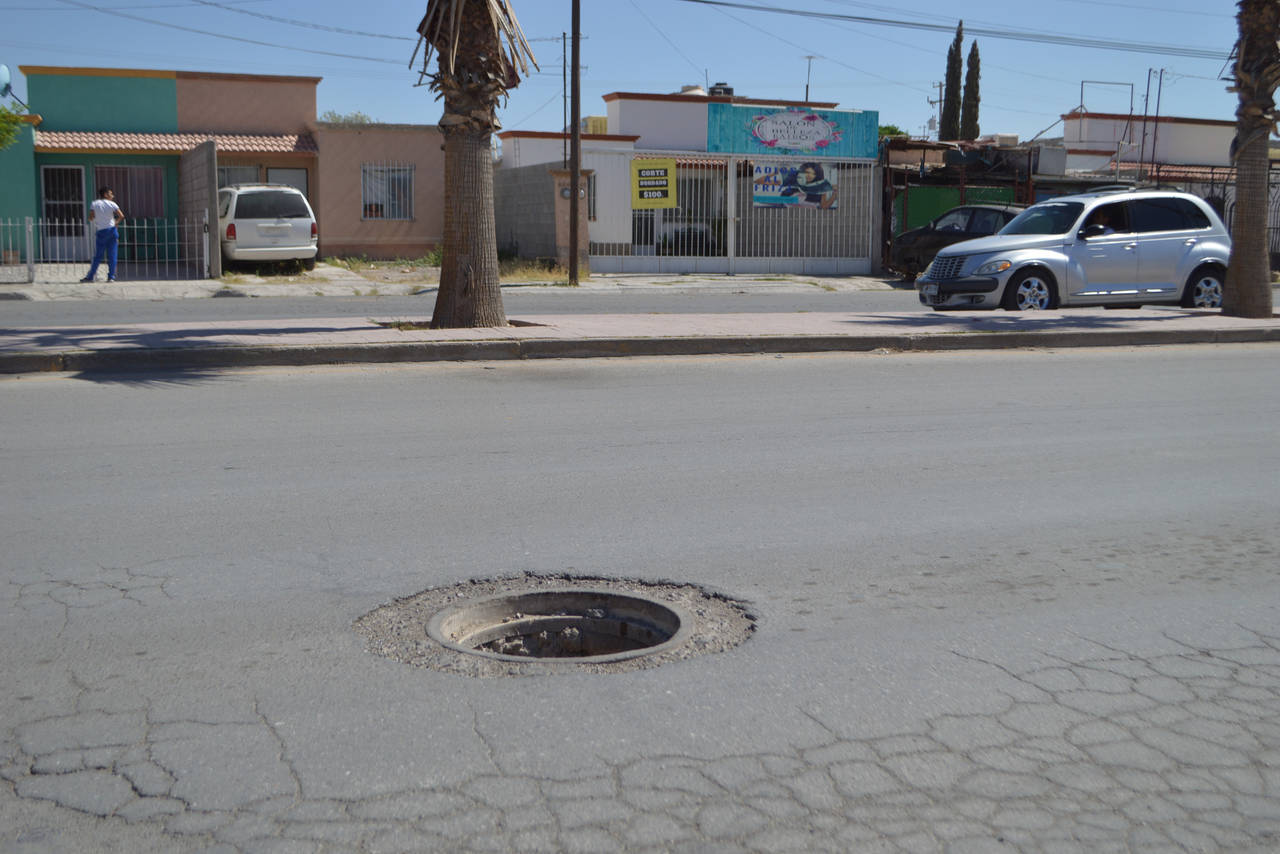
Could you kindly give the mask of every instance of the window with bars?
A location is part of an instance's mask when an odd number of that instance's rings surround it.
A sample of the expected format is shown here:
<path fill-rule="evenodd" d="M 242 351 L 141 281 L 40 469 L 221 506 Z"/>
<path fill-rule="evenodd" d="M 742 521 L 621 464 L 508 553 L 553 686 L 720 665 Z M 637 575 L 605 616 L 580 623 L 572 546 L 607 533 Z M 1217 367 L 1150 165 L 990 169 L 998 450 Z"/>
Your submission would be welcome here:
<path fill-rule="evenodd" d="M 412 220 L 414 215 L 413 205 L 414 165 L 389 163 L 371 164 L 362 164 L 362 218 L 368 220 Z"/>
<path fill-rule="evenodd" d="M 164 217 L 164 169 L 159 166 L 105 166 L 99 165 L 94 167 L 94 198 L 98 195 L 98 189 L 105 186 L 113 189 L 116 202 L 128 218 L 133 220 Z"/>

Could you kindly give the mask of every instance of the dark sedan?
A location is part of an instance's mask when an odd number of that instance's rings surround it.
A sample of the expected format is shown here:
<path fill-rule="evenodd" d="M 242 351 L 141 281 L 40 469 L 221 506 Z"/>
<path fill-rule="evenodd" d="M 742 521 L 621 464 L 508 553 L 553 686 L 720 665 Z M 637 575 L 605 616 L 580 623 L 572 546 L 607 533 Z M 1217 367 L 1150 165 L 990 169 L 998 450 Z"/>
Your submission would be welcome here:
<path fill-rule="evenodd" d="M 995 204 L 975 204 L 953 208 L 926 225 L 904 232 L 892 240 L 888 265 L 890 269 L 908 278 L 913 278 L 926 268 L 939 250 L 958 242 L 994 234 L 1023 210 L 1024 206 Z"/>

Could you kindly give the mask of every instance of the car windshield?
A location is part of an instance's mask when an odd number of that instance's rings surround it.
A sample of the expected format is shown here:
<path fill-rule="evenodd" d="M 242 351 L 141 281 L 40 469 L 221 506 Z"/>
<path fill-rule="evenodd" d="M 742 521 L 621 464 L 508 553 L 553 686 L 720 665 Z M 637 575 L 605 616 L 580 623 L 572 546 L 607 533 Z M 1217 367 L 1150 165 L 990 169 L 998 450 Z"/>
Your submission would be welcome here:
<path fill-rule="evenodd" d="M 280 191 L 241 193 L 236 201 L 235 217 L 239 219 L 293 218 L 310 218 L 304 198 L 300 194 Z"/>
<path fill-rule="evenodd" d="M 1044 202 L 1027 209 L 1008 223 L 999 233 L 1003 235 L 1049 235 L 1066 233 L 1077 220 L 1084 206 L 1081 202 Z"/>

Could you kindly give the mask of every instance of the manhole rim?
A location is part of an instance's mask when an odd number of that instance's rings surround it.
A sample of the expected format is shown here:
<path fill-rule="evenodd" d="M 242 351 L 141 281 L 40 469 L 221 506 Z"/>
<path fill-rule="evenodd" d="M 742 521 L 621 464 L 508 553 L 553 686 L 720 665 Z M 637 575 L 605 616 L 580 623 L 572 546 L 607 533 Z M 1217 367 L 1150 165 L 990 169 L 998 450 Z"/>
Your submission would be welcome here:
<path fill-rule="evenodd" d="M 482 596 L 461 600 L 435 611 L 425 625 L 425 632 L 431 640 L 450 650 L 472 657 L 507 663 L 534 664 L 553 667 L 565 667 L 580 664 L 607 664 L 654 656 L 676 649 L 689 642 L 695 631 L 693 614 L 676 603 L 640 594 L 633 590 L 623 592 L 607 587 L 573 585 L 573 586 L 532 588 Z M 479 608 L 488 603 L 533 596 L 540 597 L 568 594 L 582 594 L 632 600 L 664 609 L 676 617 L 677 629 L 667 640 L 655 645 L 627 651 L 601 655 L 548 658 L 512 655 L 477 649 L 454 642 L 442 627 L 447 620 L 465 611 Z"/>

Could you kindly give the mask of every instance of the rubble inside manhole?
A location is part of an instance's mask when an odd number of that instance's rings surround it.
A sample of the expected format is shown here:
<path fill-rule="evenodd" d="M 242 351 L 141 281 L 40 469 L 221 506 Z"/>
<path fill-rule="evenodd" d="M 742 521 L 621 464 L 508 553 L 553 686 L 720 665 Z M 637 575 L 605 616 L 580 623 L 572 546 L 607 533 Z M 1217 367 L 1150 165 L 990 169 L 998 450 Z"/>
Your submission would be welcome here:
<path fill-rule="evenodd" d="M 615 579 L 594 576 L 525 574 L 511 577 L 473 580 L 446 587 L 432 588 L 380 607 L 357 620 L 354 628 L 366 639 L 369 651 L 415 666 L 477 676 L 524 675 L 560 672 L 619 672 L 651 667 L 704 654 L 724 651 L 746 640 L 754 630 L 755 618 L 744 603 L 691 584 Z"/>

